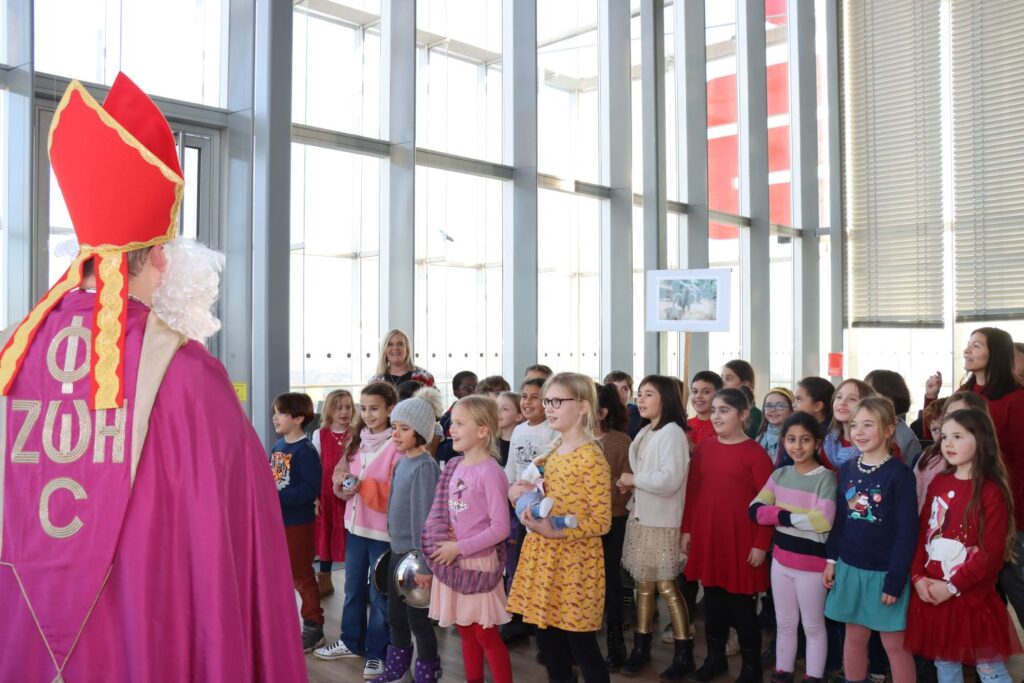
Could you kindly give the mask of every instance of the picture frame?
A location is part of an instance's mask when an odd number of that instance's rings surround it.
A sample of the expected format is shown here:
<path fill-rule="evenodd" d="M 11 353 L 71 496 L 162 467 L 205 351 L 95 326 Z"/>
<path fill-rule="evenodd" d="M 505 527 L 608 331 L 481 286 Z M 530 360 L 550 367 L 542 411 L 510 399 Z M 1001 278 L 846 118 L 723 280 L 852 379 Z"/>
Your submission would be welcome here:
<path fill-rule="evenodd" d="M 646 281 L 646 331 L 697 332 L 724 331 L 729 330 L 731 293 L 731 268 L 717 269 L 663 270 L 648 271 Z"/>

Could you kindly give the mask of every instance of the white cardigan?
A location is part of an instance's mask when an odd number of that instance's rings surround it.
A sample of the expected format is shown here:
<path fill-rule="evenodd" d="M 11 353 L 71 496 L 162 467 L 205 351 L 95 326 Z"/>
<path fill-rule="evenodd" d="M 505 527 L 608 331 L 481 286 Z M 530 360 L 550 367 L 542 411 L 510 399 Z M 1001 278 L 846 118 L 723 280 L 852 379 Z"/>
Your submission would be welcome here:
<path fill-rule="evenodd" d="M 690 457 L 688 440 L 682 428 L 673 422 L 653 432 L 650 425 L 645 426 L 636 436 L 629 449 L 629 461 L 634 474 L 634 493 L 630 505 L 630 516 L 645 526 L 680 529 L 685 499 L 686 485 Z M 639 456 L 642 441 L 643 457 Z"/>

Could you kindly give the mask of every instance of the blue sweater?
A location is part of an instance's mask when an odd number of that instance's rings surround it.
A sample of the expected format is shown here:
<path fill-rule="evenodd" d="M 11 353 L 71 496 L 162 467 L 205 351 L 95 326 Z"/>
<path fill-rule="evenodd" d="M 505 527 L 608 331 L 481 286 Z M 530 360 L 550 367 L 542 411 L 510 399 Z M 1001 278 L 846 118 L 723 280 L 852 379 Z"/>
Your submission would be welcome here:
<path fill-rule="evenodd" d="M 307 438 L 304 437 L 293 443 L 287 443 L 283 437 L 275 443 L 270 453 L 269 460 L 275 482 L 279 495 L 285 526 L 294 526 L 313 523 L 315 519 L 315 508 L 314 504 L 320 493 L 322 472 L 319 455 Z"/>
<path fill-rule="evenodd" d="M 845 564 L 865 570 L 886 572 L 883 590 L 886 594 L 898 597 L 907 585 L 910 565 L 916 548 L 918 525 L 915 478 L 909 467 L 893 457 L 871 474 L 863 474 L 857 467 L 858 458 L 853 458 L 842 465 L 838 472 L 837 508 L 833 527 L 827 541 L 827 557 L 831 560 L 841 559 Z"/>

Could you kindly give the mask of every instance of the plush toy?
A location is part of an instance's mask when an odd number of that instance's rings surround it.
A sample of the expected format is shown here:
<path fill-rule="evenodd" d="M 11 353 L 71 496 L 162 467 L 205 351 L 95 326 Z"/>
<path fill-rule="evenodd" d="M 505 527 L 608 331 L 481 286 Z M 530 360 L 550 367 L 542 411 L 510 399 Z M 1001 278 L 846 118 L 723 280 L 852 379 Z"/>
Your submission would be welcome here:
<path fill-rule="evenodd" d="M 543 460 L 539 464 L 535 461 L 526 468 L 520 478 L 534 486 L 532 490 L 522 493 L 515 502 L 515 510 L 518 518 L 523 521 L 526 510 L 530 509 L 532 516 L 536 519 L 549 518 L 554 529 L 577 528 L 577 519 L 575 515 L 555 516 L 549 516 L 554 504 L 554 499 L 545 496 L 543 479 L 544 467 Z"/>

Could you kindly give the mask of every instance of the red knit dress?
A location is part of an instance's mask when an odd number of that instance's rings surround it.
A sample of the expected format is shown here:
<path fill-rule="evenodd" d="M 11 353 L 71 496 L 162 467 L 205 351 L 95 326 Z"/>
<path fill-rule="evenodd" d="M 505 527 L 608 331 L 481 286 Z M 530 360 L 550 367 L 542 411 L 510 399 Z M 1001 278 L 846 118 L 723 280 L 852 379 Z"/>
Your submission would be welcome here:
<path fill-rule="evenodd" d="M 976 664 L 980 661 L 1003 660 L 1021 649 L 1006 607 L 996 591 L 996 582 L 1003 565 L 1005 539 L 1009 520 L 1006 506 L 996 484 L 989 481 L 983 486 L 981 503 L 985 514 L 983 538 L 979 539 L 977 511 L 965 523 L 964 514 L 972 494 L 972 481 L 958 479 L 952 474 L 940 474 L 930 483 L 921 516 L 920 535 L 911 568 L 912 581 L 923 576 L 952 583 L 961 593 L 938 605 L 924 603 L 913 589 L 908 609 L 905 648 L 926 658 Z"/>
<path fill-rule="evenodd" d="M 316 553 L 321 561 L 343 562 L 345 558 L 346 533 L 344 525 L 345 502 L 333 494 L 332 486 L 332 475 L 351 439 L 351 431 L 336 433 L 326 427 L 319 430 L 322 472 L 320 499 L 320 513 L 315 522 L 315 545 Z"/>
<path fill-rule="evenodd" d="M 689 436 L 692 447 L 694 448 L 707 439 L 713 437 L 717 436 L 713 425 L 710 420 L 703 420 L 696 416 L 694 416 L 687 421 L 690 428 Z"/>
<path fill-rule="evenodd" d="M 765 591 L 769 584 L 768 561 L 756 568 L 747 562 L 752 547 L 768 551 L 774 527 L 757 525 L 748 517 L 748 506 L 761 490 L 773 471 L 773 465 L 757 442 L 749 439 L 737 444 L 721 444 L 717 436 L 702 441 L 692 455 L 688 477 L 682 530 L 691 535 L 690 552 L 685 571 L 686 578 L 691 581 L 699 580 L 705 587 L 720 587 L 731 593 L 749 595 Z"/>

